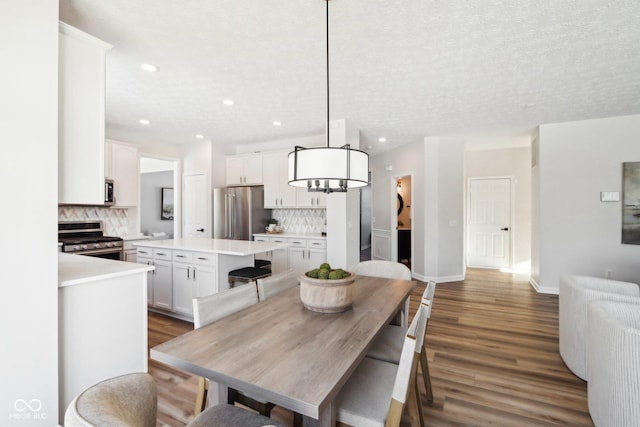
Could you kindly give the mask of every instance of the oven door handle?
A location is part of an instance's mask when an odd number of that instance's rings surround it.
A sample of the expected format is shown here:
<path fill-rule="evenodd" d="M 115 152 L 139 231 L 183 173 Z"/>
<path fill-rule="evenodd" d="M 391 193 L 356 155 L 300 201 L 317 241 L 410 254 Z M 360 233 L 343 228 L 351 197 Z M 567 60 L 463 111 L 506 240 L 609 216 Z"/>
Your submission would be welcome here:
<path fill-rule="evenodd" d="M 86 250 L 71 252 L 72 254 L 85 255 L 95 255 L 113 253 L 121 253 L 123 249 L 106 248 L 104 249 L 96 249 Z"/>

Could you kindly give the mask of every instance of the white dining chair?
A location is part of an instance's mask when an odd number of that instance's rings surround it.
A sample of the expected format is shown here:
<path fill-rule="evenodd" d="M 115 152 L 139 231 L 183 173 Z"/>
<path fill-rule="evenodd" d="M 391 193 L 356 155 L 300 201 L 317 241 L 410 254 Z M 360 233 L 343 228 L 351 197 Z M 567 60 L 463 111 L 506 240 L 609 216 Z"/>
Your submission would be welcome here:
<path fill-rule="evenodd" d="M 559 289 L 559 352 L 565 364 L 575 375 L 584 380 L 588 381 L 586 365 L 587 308 L 590 301 L 601 300 L 636 303 L 640 305 L 640 289 L 637 284 L 602 278 L 586 276 L 566 275 L 560 278 Z"/>
<path fill-rule="evenodd" d="M 364 276 L 385 278 L 405 280 L 412 280 L 411 270 L 403 264 L 396 262 L 381 260 L 369 260 L 367 261 L 362 261 L 350 267 L 349 271 L 357 275 Z M 407 328 L 408 324 L 409 302 L 409 296 L 399 313 L 399 318 L 394 319 L 391 323 Z"/>
<path fill-rule="evenodd" d="M 420 336 L 424 336 L 427 320 L 425 309 L 421 306 L 414 317 L 405 337 L 399 365 L 365 357 L 344 386 L 336 398 L 336 417 L 337 425 L 362 426 L 399 426 L 405 406 L 407 407 L 412 426 L 421 425 L 423 421 L 415 385 L 419 353 L 418 342 Z"/>
<path fill-rule="evenodd" d="M 382 330 L 367 353 L 366 357 L 397 364 L 399 363 L 404 339 L 407 329 L 401 327 L 396 325 L 386 325 Z M 433 395 L 426 350 L 423 338 L 420 349 L 420 365 L 422 369 L 422 374 L 426 392 L 427 400 L 433 402 Z M 427 319 L 429 319 L 433 305 L 434 296 L 436 285 L 436 281 L 429 281 L 426 286 L 421 298 L 421 303 L 425 308 Z"/>
<path fill-rule="evenodd" d="M 193 298 L 194 328 L 199 328 L 258 303 L 258 295 L 256 282 L 249 283 L 200 298 Z M 237 402 L 257 411 L 263 415 L 269 417 L 273 404 L 242 393 L 229 387 L 228 392 L 228 403 L 232 404 Z M 200 377 L 198 383 L 198 391 L 195 404 L 195 413 L 197 414 L 203 411 L 206 407 L 208 391 L 208 380 Z"/>
<path fill-rule="evenodd" d="M 65 427 L 109 427 L 113 426 L 124 427 L 155 427 L 157 423 L 157 389 L 153 378 L 147 373 L 131 373 L 105 380 L 88 388 L 81 393 L 68 405 L 65 415 L 64 423 Z M 284 425 L 269 418 L 229 404 L 222 404 L 211 407 L 197 416 L 185 427 L 203 427 L 207 426 L 228 427 L 284 427 Z"/>
<path fill-rule="evenodd" d="M 298 286 L 300 284 L 298 275 L 295 270 L 291 269 L 290 270 L 275 274 L 268 277 L 257 280 L 258 296 L 259 300 L 263 301 L 279 293 L 291 288 Z"/>
<path fill-rule="evenodd" d="M 640 304 L 605 301 L 593 301 L 588 305 L 587 362 L 588 383 L 587 388 L 589 412 L 595 425 L 600 426 L 634 427 L 640 424 L 640 363 Z"/>

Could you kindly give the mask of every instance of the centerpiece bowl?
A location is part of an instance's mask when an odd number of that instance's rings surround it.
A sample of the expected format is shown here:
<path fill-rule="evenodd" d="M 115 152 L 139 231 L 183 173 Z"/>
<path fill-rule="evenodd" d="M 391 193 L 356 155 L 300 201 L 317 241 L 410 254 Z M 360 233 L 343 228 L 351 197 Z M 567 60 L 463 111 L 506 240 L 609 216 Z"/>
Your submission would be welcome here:
<path fill-rule="evenodd" d="M 349 272 L 349 276 L 339 279 L 326 279 L 312 278 L 305 273 L 300 276 L 300 298 L 305 308 L 312 311 L 323 313 L 337 313 L 349 310 L 352 306 L 355 292 L 353 286 L 356 275 Z"/>

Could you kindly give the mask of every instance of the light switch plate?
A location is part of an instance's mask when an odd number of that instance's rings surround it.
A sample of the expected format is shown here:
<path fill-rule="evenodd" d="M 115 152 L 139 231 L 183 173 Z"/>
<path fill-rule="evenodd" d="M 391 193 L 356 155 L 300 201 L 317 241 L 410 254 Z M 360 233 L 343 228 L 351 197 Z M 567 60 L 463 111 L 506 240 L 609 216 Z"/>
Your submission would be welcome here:
<path fill-rule="evenodd" d="M 602 191 L 600 195 L 601 202 L 616 202 L 620 201 L 620 194 L 619 192 L 611 191 Z"/>

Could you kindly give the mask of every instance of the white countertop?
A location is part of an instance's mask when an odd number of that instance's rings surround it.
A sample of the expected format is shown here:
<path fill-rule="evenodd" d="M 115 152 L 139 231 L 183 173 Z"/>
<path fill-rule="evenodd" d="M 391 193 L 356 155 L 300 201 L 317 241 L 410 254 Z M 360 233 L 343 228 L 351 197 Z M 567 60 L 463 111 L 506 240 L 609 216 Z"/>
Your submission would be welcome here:
<path fill-rule="evenodd" d="M 274 237 L 293 238 L 316 239 L 326 239 L 326 236 L 322 236 L 321 233 L 291 233 L 287 232 L 275 233 L 263 233 L 256 233 L 252 236 L 269 237 Z"/>
<path fill-rule="evenodd" d="M 132 244 L 137 247 L 144 247 L 205 252 L 238 256 L 245 256 L 288 247 L 288 245 L 283 243 L 260 242 L 240 240 L 217 239 L 197 238 L 183 238 L 179 239 L 156 240 L 137 242 Z"/>
<path fill-rule="evenodd" d="M 147 236 L 142 234 L 135 234 L 133 235 L 128 235 L 122 236 L 122 239 L 125 241 L 146 240 L 152 239 L 151 238 L 151 236 Z"/>
<path fill-rule="evenodd" d="M 97 257 L 59 253 L 58 256 L 58 279 L 59 287 L 88 283 L 94 281 L 124 276 L 153 270 L 153 266 L 120 261 L 111 260 Z"/>

